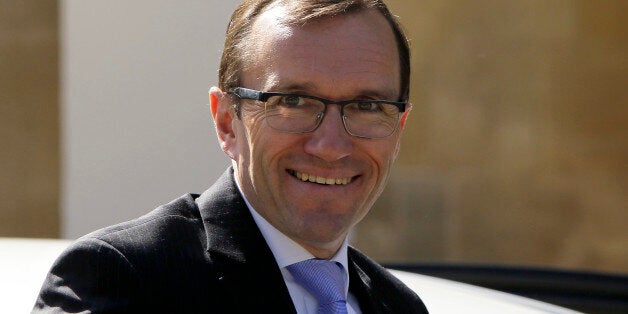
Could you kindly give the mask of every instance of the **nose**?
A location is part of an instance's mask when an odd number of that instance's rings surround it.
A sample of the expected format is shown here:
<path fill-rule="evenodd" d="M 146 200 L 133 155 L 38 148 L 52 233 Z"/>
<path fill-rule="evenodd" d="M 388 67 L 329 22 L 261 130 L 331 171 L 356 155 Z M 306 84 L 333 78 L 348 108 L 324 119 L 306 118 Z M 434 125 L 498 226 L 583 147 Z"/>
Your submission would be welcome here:
<path fill-rule="evenodd" d="M 328 162 L 333 162 L 341 159 L 351 154 L 353 147 L 352 136 L 348 134 L 344 127 L 340 111 L 340 106 L 332 105 L 327 107 L 325 114 L 317 129 L 311 133 L 305 145 L 305 152 L 320 158 Z"/>

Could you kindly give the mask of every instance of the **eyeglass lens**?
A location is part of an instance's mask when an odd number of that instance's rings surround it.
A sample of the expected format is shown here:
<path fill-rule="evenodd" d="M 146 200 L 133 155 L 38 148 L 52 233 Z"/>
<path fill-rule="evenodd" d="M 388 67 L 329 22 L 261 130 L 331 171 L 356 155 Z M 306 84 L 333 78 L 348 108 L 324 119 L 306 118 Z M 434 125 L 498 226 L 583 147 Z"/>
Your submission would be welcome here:
<path fill-rule="evenodd" d="M 265 109 L 266 120 L 270 127 L 280 131 L 294 133 L 304 133 L 313 131 L 318 127 L 325 113 L 326 104 L 317 99 L 294 95 L 270 96 L 266 102 Z M 360 137 L 381 138 L 391 135 L 397 128 L 399 116 L 399 109 L 393 104 L 373 102 L 358 102 L 345 104 L 342 109 L 344 127 L 349 134 Z"/>

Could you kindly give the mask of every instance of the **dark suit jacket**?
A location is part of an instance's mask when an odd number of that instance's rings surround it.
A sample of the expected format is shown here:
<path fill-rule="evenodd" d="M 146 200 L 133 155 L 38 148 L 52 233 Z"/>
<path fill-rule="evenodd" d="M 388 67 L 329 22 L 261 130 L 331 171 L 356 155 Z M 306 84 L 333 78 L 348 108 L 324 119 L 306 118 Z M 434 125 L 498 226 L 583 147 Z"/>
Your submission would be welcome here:
<path fill-rule="evenodd" d="M 201 195 L 185 195 L 137 219 L 97 231 L 81 238 L 71 245 L 57 260 L 46 277 L 33 312 L 157 313 L 296 313 L 279 269 L 271 252 L 238 191 L 233 180 L 233 172 L 230 168 L 211 188 Z M 357 298 L 364 313 L 428 313 L 419 297 L 380 266 L 356 250 L 349 248 L 350 289 Z"/>

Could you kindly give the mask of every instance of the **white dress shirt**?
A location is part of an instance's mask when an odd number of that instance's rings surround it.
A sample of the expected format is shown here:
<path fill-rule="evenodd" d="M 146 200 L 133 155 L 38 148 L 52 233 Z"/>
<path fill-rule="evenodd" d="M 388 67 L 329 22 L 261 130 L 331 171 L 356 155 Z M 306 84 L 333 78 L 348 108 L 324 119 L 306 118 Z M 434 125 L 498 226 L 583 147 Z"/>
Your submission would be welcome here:
<path fill-rule="evenodd" d="M 258 213 L 253 208 L 242 191 L 238 182 L 236 173 L 234 173 L 236 184 L 244 200 L 256 223 L 272 252 L 280 269 L 285 282 L 294 305 L 298 313 L 312 314 L 317 313 L 318 302 L 315 297 L 297 282 L 295 280 L 288 270 L 286 266 L 305 260 L 315 258 L 312 254 L 273 226 Z M 347 302 L 347 309 L 349 314 L 359 314 L 361 313 L 357 299 L 349 291 L 348 257 L 347 252 L 347 238 L 342 245 L 331 261 L 339 262 L 343 266 L 345 283 L 345 294 Z"/>

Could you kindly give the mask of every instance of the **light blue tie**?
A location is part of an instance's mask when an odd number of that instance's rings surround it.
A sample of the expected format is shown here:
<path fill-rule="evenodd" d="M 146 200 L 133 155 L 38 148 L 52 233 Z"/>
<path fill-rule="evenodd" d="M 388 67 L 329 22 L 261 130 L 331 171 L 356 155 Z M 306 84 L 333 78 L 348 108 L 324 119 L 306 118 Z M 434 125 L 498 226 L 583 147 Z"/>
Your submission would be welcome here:
<path fill-rule="evenodd" d="M 287 268 L 298 283 L 315 296 L 319 304 L 318 311 L 319 314 L 347 314 L 346 301 L 344 291 L 344 273 L 342 265 L 338 263 L 325 260 L 315 259 L 310 259 L 290 265 Z"/>

